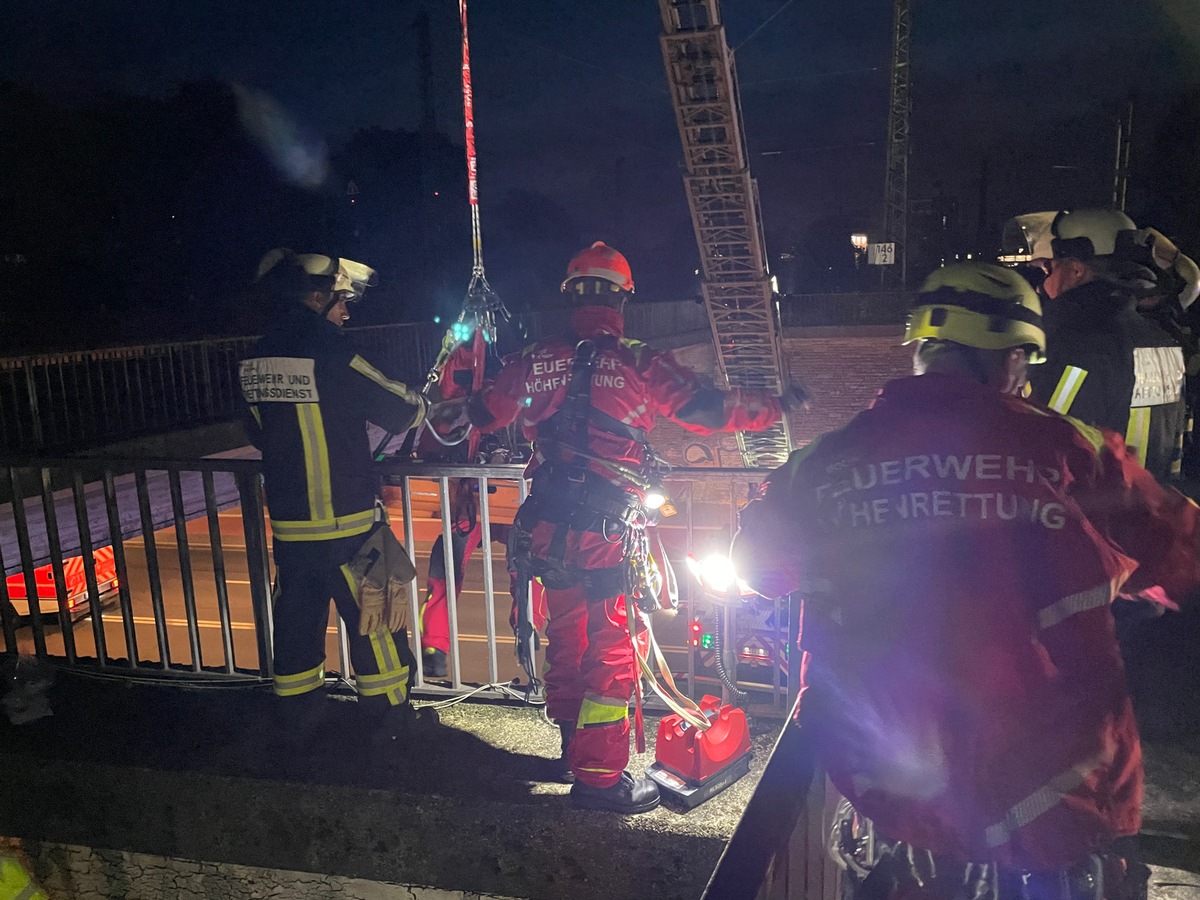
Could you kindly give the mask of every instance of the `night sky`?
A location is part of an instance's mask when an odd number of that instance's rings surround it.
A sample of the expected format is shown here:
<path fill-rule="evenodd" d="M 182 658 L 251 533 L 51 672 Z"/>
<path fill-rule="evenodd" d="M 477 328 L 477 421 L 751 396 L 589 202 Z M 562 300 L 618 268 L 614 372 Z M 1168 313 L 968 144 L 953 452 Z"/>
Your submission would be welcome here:
<path fill-rule="evenodd" d="M 1171 99 L 1200 83 L 1200 10 L 1194 0 L 1026 1 L 914 0 L 911 199 L 943 194 L 958 199 L 963 220 L 976 226 L 982 161 L 988 159 L 988 221 L 1032 209 L 1102 202 L 1110 191 L 1115 116 L 1130 92 L 1138 94 L 1134 136 L 1147 141 Z M 430 16 L 434 103 L 438 128 L 458 138 L 462 122 L 459 89 L 457 4 L 452 0 L 388 0 L 241 2 L 8 0 L 8 29 L 0 42 L 0 76 L 60 97 L 89 99 L 105 91 L 166 94 L 181 80 L 216 77 L 262 92 L 334 149 L 361 126 L 416 129 L 421 117 L 415 22 L 422 8 Z M 555 3 L 544 0 L 474 0 L 470 7 L 485 258 L 489 204 L 513 189 L 541 192 L 623 248 L 634 263 L 694 246 L 679 171 L 681 155 L 658 45 L 661 22 L 655 0 Z M 882 196 L 892 7 L 886 0 L 816 3 L 811 0 L 725 0 L 722 11 L 741 77 L 745 127 L 773 256 L 826 228 L 868 229 L 877 224 Z"/>

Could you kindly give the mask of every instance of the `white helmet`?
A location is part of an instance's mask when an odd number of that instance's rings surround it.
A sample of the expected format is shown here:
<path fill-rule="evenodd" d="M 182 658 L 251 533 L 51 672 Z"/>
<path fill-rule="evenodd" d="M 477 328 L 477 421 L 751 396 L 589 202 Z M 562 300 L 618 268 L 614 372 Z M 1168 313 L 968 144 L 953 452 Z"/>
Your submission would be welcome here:
<path fill-rule="evenodd" d="M 255 282 L 270 282 L 279 294 L 301 300 L 315 312 L 323 315 L 339 295 L 349 294 L 348 301 L 360 300 L 367 287 L 376 284 L 376 271 L 368 266 L 352 260 L 317 254 L 297 254 L 286 248 L 275 248 L 261 259 L 256 272 Z M 307 299 L 313 291 L 328 292 L 331 298 L 319 309 Z"/>
<path fill-rule="evenodd" d="M 1085 262 L 1098 257 L 1110 257 L 1118 253 L 1118 247 L 1130 242 L 1136 243 L 1137 226 L 1123 211 L 1112 209 L 1083 209 L 1075 211 L 1037 212 L 1014 217 L 1006 223 L 1002 237 L 1003 262 L 1036 261 L 1055 258 L 1074 258 Z"/>

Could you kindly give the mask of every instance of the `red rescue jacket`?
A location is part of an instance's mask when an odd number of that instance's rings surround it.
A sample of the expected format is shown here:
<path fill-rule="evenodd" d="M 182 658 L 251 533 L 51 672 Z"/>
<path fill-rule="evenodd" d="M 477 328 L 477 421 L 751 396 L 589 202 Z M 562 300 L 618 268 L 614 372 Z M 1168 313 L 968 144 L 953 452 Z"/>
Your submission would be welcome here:
<path fill-rule="evenodd" d="M 606 307 L 592 306 L 574 309 L 570 324 L 574 334 L 542 340 L 507 358 L 496 378 L 471 398 L 470 420 L 487 432 L 518 422 L 526 438 L 535 442 L 535 452 L 525 473 L 529 476 L 547 460 L 537 445 L 540 427 L 564 405 L 577 343 L 583 339 L 596 340 L 599 351 L 593 372 L 590 396 L 591 407 L 629 429 L 649 432 L 659 414 L 698 434 L 708 434 L 720 431 L 761 430 L 779 421 L 783 411 L 779 399 L 763 391 L 744 389 L 719 391 L 677 361 L 673 354 L 624 337 L 624 321 L 620 312 Z M 645 459 L 644 439 L 588 424 L 589 469 L 626 488 L 630 485 L 601 460 L 637 471 Z M 569 452 L 564 455 L 568 461 L 575 457 Z"/>
<path fill-rule="evenodd" d="M 955 375 L 931 374 L 889 382 L 871 409 L 800 451 L 771 475 L 766 495 L 744 511 L 734 561 L 751 586 L 773 596 L 798 589 L 804 596 L 803 648 L 811 653 L 805 720 L 813 725 L 821 759 L 839 790 L 888 837 L 964 862 L 991 861 L 1038 871 L 1066 866 L 1139 827 L 1143 777 L 1140 746 L 1109 606 L 1118 592 L 1158 585 L 1180 600 L 1200 586 L 1196 506 L 1176 492 L 1162 489 L 1126 450 L 1121 438 Z"/>

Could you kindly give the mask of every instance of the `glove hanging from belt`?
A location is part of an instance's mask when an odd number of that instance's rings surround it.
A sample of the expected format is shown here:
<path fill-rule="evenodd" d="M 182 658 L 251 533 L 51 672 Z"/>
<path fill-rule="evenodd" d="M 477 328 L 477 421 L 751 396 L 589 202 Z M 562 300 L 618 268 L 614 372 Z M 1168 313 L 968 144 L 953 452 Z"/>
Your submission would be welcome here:
<path fill-rule="evenodd" d="M 367 635 L 381 627 L 394 634 L 406 626 L 409 606 L 409 587 L 417 573 L 414 565 L 406 550 L 395 536 L 387 522 L 382 522 L 371 534 L 352 560 L 343 568 L 355 587 L 355 596 L 360 613 L 358 630 L 360 635 Z"/>

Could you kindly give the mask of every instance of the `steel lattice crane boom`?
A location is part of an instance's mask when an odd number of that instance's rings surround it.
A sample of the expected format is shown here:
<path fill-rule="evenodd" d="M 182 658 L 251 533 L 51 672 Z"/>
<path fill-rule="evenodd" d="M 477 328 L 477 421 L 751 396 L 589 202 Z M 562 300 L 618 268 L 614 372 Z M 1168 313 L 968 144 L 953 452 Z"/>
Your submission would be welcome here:
<path fill-rule="evenodd" d="M 726 42 L 718 0 L 658 0 L 664 28 L 660 43 L 685 158 L 685 183 L 703 271 L 702 290 L 716 348 L 720 375 L 727 386 L 762 388 L 781 394 L 787 385 L 778 321 L 759 214 L 757 190 L 749 170 L 741 126 L 741 117 L 733 55 Z M 792 447 L 786 419 L 768 431 L 737 434 L 745 465 L 752 467 L 782 465 Z"/>

